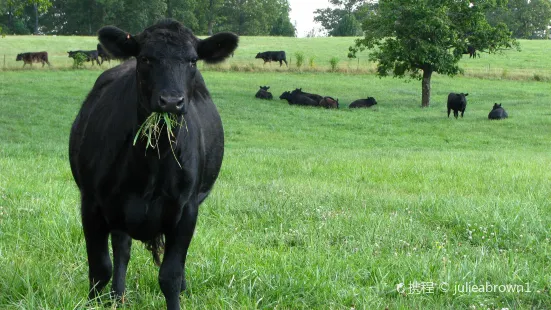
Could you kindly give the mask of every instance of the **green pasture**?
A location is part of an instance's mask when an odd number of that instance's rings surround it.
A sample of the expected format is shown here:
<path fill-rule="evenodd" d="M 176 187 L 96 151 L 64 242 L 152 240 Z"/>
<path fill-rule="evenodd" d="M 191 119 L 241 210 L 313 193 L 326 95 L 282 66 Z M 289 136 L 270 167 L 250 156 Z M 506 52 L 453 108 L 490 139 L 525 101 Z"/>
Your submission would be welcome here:
<path fill-rule="evenodd" d="M 235 53 L 234 57 L 222 64 L 203 69 L 242 71 L 328 71 L 330 67 L 329 60 L 334 57 L 338 58 L 338 70 L 344 73 L 375 73 L 375 63 L 368 61 L 367 51 L 360 53 L 358 59 L 347 59 L 348 46 L 353 44 L 355 38 L 349 37 L 290 38 L 286 37 L 241 37 L 239 47 Z M 468 55 L 464 55 L 461 65 L 465 70 L 464 75 L 483 78 L 523 80 L 551 80 L 551 60 L 548 56 L 551 51 L 551 40 L 520 40 L 521 52 L 514 50 L 508 50 L 501 54 L 495 54 L 479 53 L 481 57 L 474 59 L 469 59 Z M 96 37 L 62 36 L 7 36 L 0 39 L 0 68 L 7 69 L 17 69 L 23 66 L 22 62 L 15 62 L 16 56 L 20 52 L 41 51 L 48 51 L 50 60 L 54 69 L 70 68 L 73 60 L 67 57 L 67 51 L 74 50 L 94 50 L 98 42 Z M 264 65 L 262 60 L 254 58 L 257 53 L 268 50 L 285 50 L 290 63 L 288 68 L 284 66 L 280 68 L 279 63 L 268 63 Z M 304 63 L 299 70 L 296 65 L 296 52 L 304 53 Z M 119 62 L 104 65 L 104 67 L 112 66 Z M 34 64 L 33 67 L 40 68 L 42 64 Z M 89 62 L 86 67 L 93 68 Z M 313 58 L 312 67 L 310 62 Z"/>
<path fill-rule="evenodd" d="M 226 140 L 225 158 L 220 176 L 211 195 L 201 207 L 198 225 L 188 256 L 187 273 L 189 291 L 181 295 L 183 309 L 551 309 L 551 154 L 551 84 L 529 80 L 434 76 L 431 107 L 420 109 L 420 83 L 365 74 L 309 72 L 238 72 L 230 70 L 204 70 L 203 76 L 222 117 Z M 85 247 L 79 216 L 79 196 L 69 168 L 67 149 L 70 126 L 82 102 L 101 70 L 58 70 L 66 49 L 94 47 L 96 39 L 71 37 L 7 37 L 0 40 L 0 53 L 15 54 L 20 49 L 29 50 L 34 38 L 38 50 L 51 49 L 52 69 L 0 70 L 0 309 L 110 309 L 109 304 L 87 304 L 86 299 L 88 287 Z M 157 282 L 158 270 L 142 244 L 134 242 L 127 282 L 125 309 L 164 309 L 164 299 Z M 287 43 L 294 39 L 320 54 L 320 60 L 348 44 L 346 39 L 321 39 L 245 38 L 232 61 L 252 62 L 256 50 L 281 48 L 298 50 L 300 45 Z M 548 41 L 522 41 L 523 52 L 492 57 L 492 67 L 507 66 L 509 71 L 537 72 L 532 57 L 548 63 L 544 48 Z M 341 110 L 329 110 L 292 106 L 277 98 L 283 91 L 296 88 L 340 99 Z M 470 93 L 464 119 L 447 118 L 445 103 L 450 91 Z M 351 100 L 373 96 L 380 103 L 371 109 L 355 110 L 346 109 Z M 487 116 L 494 102 L 502 103 L 510 117 L 502 121 L 488 121 Z M 267 102 L 253 98 L 259 85 L 269 85 L 276 99 Z M 472 292 L 473 288 L 488 285 L 497 289 L 508 284 L 508 292 Z M 479 59 L 464 62 L 482 69 L 490 56 L 484 55 Z M 330 51 L 318 48 L 327 41 Z"/>

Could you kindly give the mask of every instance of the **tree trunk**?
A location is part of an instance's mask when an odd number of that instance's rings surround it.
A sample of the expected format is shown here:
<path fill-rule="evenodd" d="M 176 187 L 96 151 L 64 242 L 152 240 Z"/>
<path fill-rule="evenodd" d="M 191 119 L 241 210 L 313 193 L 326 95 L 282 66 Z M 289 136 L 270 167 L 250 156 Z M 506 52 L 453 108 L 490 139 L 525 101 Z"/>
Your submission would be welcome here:
<path fill-rule="evenodd" d="M 429 68 L 427 68 L 423 70 L 422 86 L 422 107 L 428 107 L 430 104 L 431 86 L 430 82 L 431 80 L 431 76 L 433 72 L 433 70 Z"/>
<path fill-rule="evenodd" d="M 211 19 L 209 19 L 208 24 L 208 35 L 211 36 L 213 35 L 213 20 Z"/>
<path fill-rule="evenodd" d="M 35 32 L 34 30 L 35 35 L 38 35 L 38 5 L 36 1 L 34 4 L 35 20 Z"/>
<path fill-rule="evenodd" d="M 11 4 L 9 4 L 8 7 L 8 24 L 9 32 L 10 30 L 13 34 L 13 21 L 12 17 L 13 13 L 13 9 Z"/>

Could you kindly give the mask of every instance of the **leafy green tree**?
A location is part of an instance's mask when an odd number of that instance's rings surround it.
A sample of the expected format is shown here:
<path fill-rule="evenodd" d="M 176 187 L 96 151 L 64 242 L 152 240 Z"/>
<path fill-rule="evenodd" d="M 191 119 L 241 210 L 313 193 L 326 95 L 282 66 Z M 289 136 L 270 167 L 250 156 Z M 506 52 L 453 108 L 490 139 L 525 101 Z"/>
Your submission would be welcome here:
<path fill-rule="evenodd" d="M 0 8 L 2 8 L 3 13 L 5 12 L 8 17 L 7 26 L 9 30 L 15 32 L 16 28 L 21 28 L 21 21 L 27 19 L 24 17 L 30 18 L 29 14 L 24 15 L 26 7 L 32 7 L 32 11 L 34 14 L 34 33 L 39 34 L 39 26 L 38 21 L 40 14 L 46 12 L 51 5 L 52 5 L 50 0 L 2 0 L 0 3 Z M 16 27 L 15 23 L 18 18 L 20 20 L 18 26 Z"/>
<path fill-rule="evenodd" d="M 296 30 L 291 21 L 289 16 L 290 8 L 289 4 L 287 0 L 283 0 L 281 3 L 281 6 L 279 10 L 279 15 L 274 22 L 274 23 L 270 32 L 270 35 L 279 36 L 289 36 L 293 37 L 296 36 Z"/>
<path fill-rule="evenodd" d="M 458 63 L 469 44 L 474 46 L 478 51 L 483 50 L 493 54 L 504 48 L 518 47 L 518 43 L 511 37 L 511 33 L 505 24 L 501 23 L 493 27 L 486 20 L 485 13 L 488 9 L 497 6 L 502 1 L 488 0 L 478 0 L 474 6 L 470 0 L 380 0 L 377 12 L 370 14 L 363 24 L 364 38 L 356 40 L 356 44 L 350 47 L 349 57 L 354 57 L 357 52 L 366 48 L 371 49 L 369 57 L 373 61 L 377 61 L 377 74 L 382 77 L 392 74 L 396 77 L 403 77 L 408 74 L 412 78 L 422 80 L 422 107 L 430 106 L 431 78 L 433 73 L 445 74 L 450 76 L 454 76 L 461 72 Z"/>
<path fill-rule="evenodd" d="M 367 17 L 367 13 L 375 9 L 378 4 L 370 0 L 330 0 L 330 3 L 337 8 L 331 8 L 319 9 L 314 12 L 314 21 L 319 22 L 327 31 L 329 36 L 354 36 L 361 33 L 361 21 Z"/>
<path fill-rule="evenodd" d="M 496 8 L 488 11 L 486 15 L 491 25 L 495 25 L 500 22 L 505 23 L 513 33 L 513 37 L 518 38 L 543 38 L 546 33 L 547 27 L 550 23 L 551 17 L 551 1 L 547 0 L 509 0 L 507 4 L 506 8 Z"/>

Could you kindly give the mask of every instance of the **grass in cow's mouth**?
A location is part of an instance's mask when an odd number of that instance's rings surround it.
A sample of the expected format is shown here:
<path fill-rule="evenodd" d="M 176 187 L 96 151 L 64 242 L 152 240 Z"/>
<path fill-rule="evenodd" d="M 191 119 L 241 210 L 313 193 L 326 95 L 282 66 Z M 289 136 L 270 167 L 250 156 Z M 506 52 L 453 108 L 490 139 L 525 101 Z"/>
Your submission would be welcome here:
<path fill-rule="evenodd" d="M 138 129 L 134 139 L 133 145 L 135 146 L 139 138 L 142 137 L 146 142 L 146 150 L 150 147 L 157 150 L 160 158 L 160 151 L 158 146 L 159 140 L 165 129 L 169 141 L 172 152 L 179 166 L 181 166 L 177 158 L 172 145 L 177 143 L 174 129 L 183 126 L 181 125 L 186 125 L 186 132 L 187 130 L 187 126 L 183 117 L 179 120 L 177 115 L 170 113 L 162 112 L 164 113 L 153 112 Z"/>

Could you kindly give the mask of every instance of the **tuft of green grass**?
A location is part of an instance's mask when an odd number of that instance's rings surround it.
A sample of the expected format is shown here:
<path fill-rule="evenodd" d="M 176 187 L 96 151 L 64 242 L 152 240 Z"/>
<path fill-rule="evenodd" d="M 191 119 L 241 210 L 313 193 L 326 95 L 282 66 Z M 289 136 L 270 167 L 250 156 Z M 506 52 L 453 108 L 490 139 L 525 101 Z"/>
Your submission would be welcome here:
<path fill-rule="evenodd" d="M 137 130 L 133 143 L 135 145 L 140 137 L 146 140 L 146 150 L 150 147 L 160 152 L 158 144 L 164 128 L 173 154 L 176 160 L 181 167 L 173 148 L 173 143 L 176 144 L 176 140 L 175 129 L 181 127 L 185 122 L 183 115 L 180 120 L 176 114 L 164 112 L 153 112 Z"/>

